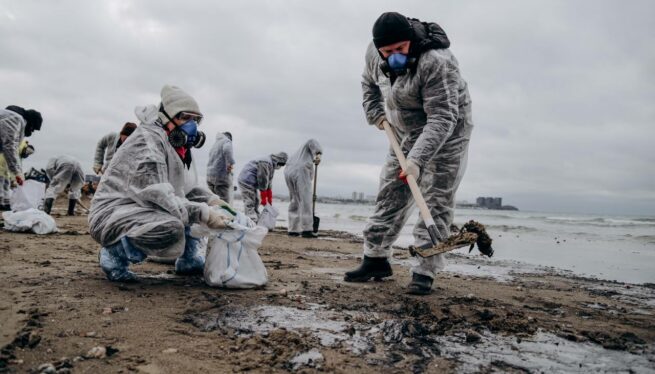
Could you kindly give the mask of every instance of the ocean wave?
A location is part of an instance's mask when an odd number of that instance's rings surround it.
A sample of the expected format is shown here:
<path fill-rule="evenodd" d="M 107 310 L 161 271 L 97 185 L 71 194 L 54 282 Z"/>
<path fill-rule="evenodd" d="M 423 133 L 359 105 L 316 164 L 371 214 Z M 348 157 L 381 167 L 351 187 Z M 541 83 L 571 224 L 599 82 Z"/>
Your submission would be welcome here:
<path fill-rule="evenodd" d="M 568 225 L 584 225 L 602 227 L 618 227 L 655 226 L 655 221 L 648 218 L 636 218 L 632 219 L 626 218 L 611 218 L 595 217 L 591 218 L 587 217 L 544 217 L 544 222 Z"/>
<path fill-rule="evenodd" d="M 625 237 L 630 237 L 628 238 L 647 244 L 655 244 L 655 235 L 641 235 L 635 236 L 631 235 L 625 235 Z"/>
<path fill-rule="evenodd" d="M 520 219 L 522 218 L 513 215 L 501 214 L 480 214 L 479 217 L 490 218 L 494 218 L 513 219 Z"/>
<path fill-rule="evenodd" d="M 496 230 L 494 231 L 513 232 L 521 232 L 525 233 L 530 232 L 534 232 L 539 231 L 537 228 L 519 225 L 485 225 L 488 230 L 491 231 Z"/>

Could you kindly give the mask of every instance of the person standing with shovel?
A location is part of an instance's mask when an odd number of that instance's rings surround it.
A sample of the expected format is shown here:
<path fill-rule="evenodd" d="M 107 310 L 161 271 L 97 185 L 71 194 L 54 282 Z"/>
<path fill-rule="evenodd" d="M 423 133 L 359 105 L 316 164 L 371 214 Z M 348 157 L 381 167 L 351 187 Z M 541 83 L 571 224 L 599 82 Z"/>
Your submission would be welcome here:
<path fill-rule="evenodd" d="M 415 196 L 423 214 L 413 231 L 416 247 L 432 246 L 447 239 L 454 214 L 455 194 L 465 170 L 469 142 L 472 130 L 471 101 L 466 83 L 461 77 L 457 61 L 449 49 L 450 43 L 444 31 L 436 23 L 423 23 L 394 12 L 382 14 L 373 25 L 373 40 L 366 53 L 366 65 L 362 81 L 364 109 L 368 123 L 388 133 L 393 146 L 397 138 L 401 143 L 388 154 L 380 176 L 380 185 L 374 213 L 369 219 L 364 231 L 364 259 L 358 268 L 345 274 L 345 280 L 351 282 L 365 282 L 372 278 L 379 279 L 391 276 L 392 270 L 388 260 L 391 245 L 395 242 L 414 205 Z M 428 257 L 418 257 L 418 264 L 411 269 L 412 280 L 407 289 L 407 293 L 424 295 L 431 293 L 432 285 L 438 271 L 445 267 L 443 253 Z"/>
<path fill-rule="evenodd" d="M 316 140 L 310 139 L 295 153 L 290 157 L 284 171 L 285 179 L 290 195 L 290 201 L 288 211 L 288 236 L 300 236 L 308 238 L 312 238 L 317 237 L 318 226 L 314 230 L 314 210 L 312 190 L 312 181 L 314 178 L 314 192 L 315 190 L 315 169 L 321 160 L 322 152 L 322 148 Z"/>

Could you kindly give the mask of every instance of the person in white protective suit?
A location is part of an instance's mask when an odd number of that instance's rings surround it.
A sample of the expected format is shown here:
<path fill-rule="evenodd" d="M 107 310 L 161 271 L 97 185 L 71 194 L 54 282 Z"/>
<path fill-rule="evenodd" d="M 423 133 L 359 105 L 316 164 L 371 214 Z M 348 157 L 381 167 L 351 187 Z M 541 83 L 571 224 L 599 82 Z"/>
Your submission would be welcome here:
<path fill-rule="evenodd" d="M 4 156 L 7 168 L 15 180 L 18 185 L 22 185 L 24 180 L 19 153 L 19 147 L 24 137 L 29 137 L 33 132 L 41 129 L 42 123 L 42 116 L 38 111 L 31 109 L 27 110 L 18 106 L 12 105 L 3 110 L 0 108 L 0 153 Z"/>
<path fill-rule="evenodd" d="M 226 205 L 218 196 L 199 186 L 191 152 L 192 147 L 201 147 L 205 137 L 197 128 L 203 117 L 195 99 L 179 88 L 166 85 L 161 92 L 161 105 L 157 106 L 136 107 L 135 112 L 141 123 L 134 132 L 118 150 L 102 177 L 92 202 L 89 223 L 91 236 L 102 245 L 100 253 L 100 266 L 110 281 L 136 281 L 136 275 L 127 269 L 129 264 L 141 262 L 149 255 L 166 258 L 177 257 L 174 270 L 179 274 L 202 274 L 204 267 L 204 258 L 198 254 L 200 240 L 190 235 L 190 224 L 203 223 L 211 228 L 218 229 L 225 227 L 231 220 L 209 206 Z"/>
<path fill-rule="evenodd" d="M 272 184 L 275 170 L 284 166 L 287 162 L 288 156 L 284 151 L 279 153 L 273 154 L 250 161 L 242 170 L 238 178 L 239 187 L 244 203 L 245 214 L 254 221 L 257 222 L 259 215 L 258 207 L 260 203 L 264 206 L 272 203 L 273 194 L 272 191 Z M 258 197 L 257 191 L 260 192 Z"/>
<path fill-rule="evenodd" d="M 217 133 L 216 140 L 209 153 L 209 160 L 207 164 L 207 169 L 206 176 L 209 189 L 214 193 L 230 204 L 232 200 L 233 178 L 233 172 L 235 161 L 233 156 L 232 137 L 230 132 Z"/>
<path fill-rule="evenodd" d="M 383 13 L 373 25 L 373 40 L 366 53 L 366 64 L 362 79 L 363 105 L 368 123 L 382 129 L 385 122 L 389 124 L 400 140 L 400 145 L 408 161 L 407 172 L 401 172 L 399 162 L 394 153 L 390 150 L 380 176 L 380 185 L 375 209 L 364 230 L 364 257 L 360 267 L 345 274 L 345 281 L 360 282 L 392 276 L 392 271 L 388 261 L 391 246 L 396 240 L 414 205 L 410 190 L 402 178 L 412 174 L 416 179 L 434 220 L 441 240 L 447 239 L 454 214 L 455 194 L 465 170 L 469 142 L 473 126 L 471 111 L 471 101 L 466 82 L 462 79 L 456 58 L 448 48 L 450 43 L 442 29 L 436 23 L 423 23 L 396 13 Z M 412 280 L 408 287 L 408 294 L 430 294 L 436 273 L 445 266 L 443 254 L 426 258 L 418 258 L 418 264 L 412 268 Z M 432 246 L 424 221 L 419 220 L 413 232 L 416 247 Z"/>
<path fill-rule="evenodd" d="M 320 164 L 322 153 L 322 149 L 317 140 L 310 139 L 295 153 L 290 157 L 285 167 L 284 173 L 290 196 L 290 201 L 288 209 L 288 233 L 290 236 L 317 237 L 313 230 L 313 218 L 312 205 L 313 199 L 312 190 L 314 171 L 314 165 Z"/>
<path fill-rule="evenodd" d="M 64 191 L 68 186 L 69 190 L 68 196 L 69 200 L 67 215 L 73 216 L 77 201 L 81 196 L 81 189 L 84 182 L 84 174 L 80 162 L 71 156 L 63 155 L 62 156 L 54 157 L 49 160 L 45 169 L 49 182 L 48 187 L 45 192 L 44 211 L 50 215 L 53 204 L 58 195 Z"/>
<path fill-rule="evenodd" d="M 96 174 L 102 174 L 108 166 L 116 151 L 134 131 L 138 125 L 130 122 L 126 122 L 119 133 L 112 132 L 102 137 L 97 144 L 95 153 L 93 169 Z"/>
<path fill-rule="evenodd" d="M 0 211 L 7 211 L 11 210 L 10 202 L 11 198 L 11 187 L 16 177 L 9 170 L 4 154 L 0 153 Z M 21 161 L 34 153 L 34 147 L 24 138 L 19 147 L 19 156 Z"/>

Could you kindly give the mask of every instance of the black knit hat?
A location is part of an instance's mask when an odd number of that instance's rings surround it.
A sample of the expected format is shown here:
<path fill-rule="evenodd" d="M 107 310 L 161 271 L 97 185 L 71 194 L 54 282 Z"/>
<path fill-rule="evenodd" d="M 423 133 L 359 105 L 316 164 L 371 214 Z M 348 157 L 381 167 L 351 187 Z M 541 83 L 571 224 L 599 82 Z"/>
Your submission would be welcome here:
<path fill-rule="evenodd" d="M 128 122 L 126 123 L 125 123 L 120 132 L 120 135 L 130 136 L 136 129 L 137 127 L 136 123 Z"/>
<path fill-rule="evenodd" d="M 30 110 L 26 110 L 24 115 L 22 116 L 25 118 L 27 125 L 32 131 L 37 130 L 37 131 L 41 129 L 42 124 L 43 120 L 41 113 L 33 109 L 28 109 Z"/>
<path fill-rule="evenodd" d="M 388 12 L 383 14 L 375 21 L 373 28 L 373 41 L 376 47 L 379 48 L 392 44 L 412 39 L 413 35 L 413 30 L 407 18 L 399 13 L 395 12 Z"/>

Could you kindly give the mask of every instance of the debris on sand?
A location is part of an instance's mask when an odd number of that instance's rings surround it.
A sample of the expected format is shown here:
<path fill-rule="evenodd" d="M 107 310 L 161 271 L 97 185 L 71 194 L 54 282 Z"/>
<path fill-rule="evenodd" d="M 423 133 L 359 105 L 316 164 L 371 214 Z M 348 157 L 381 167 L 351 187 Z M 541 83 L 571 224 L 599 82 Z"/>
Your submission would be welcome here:
<path fill-rule="evenodd" d="M 289 362 L 292 370 L 297 370 L 303 366 L 311 368 L 320 368 L 321 364 L 324 360 L 323 355 L 316 349 L 311 349 L 311 350 L 301 353 L 293 357 Z"/>

